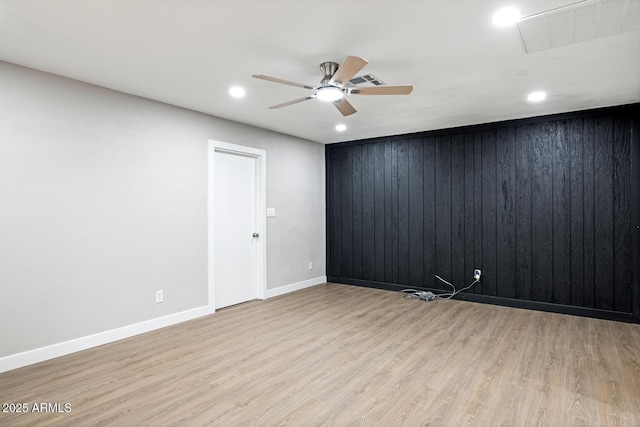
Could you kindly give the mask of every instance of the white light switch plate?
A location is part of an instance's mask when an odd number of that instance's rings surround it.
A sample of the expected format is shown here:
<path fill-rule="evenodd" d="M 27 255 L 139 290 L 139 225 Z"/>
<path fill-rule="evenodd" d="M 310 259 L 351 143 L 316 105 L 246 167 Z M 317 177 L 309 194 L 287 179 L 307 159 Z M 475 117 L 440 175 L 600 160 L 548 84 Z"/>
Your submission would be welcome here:
<path fill-rule="evenodd" d="M 266 211 L 267 215 L 265 216 L 270 217 L 275 217 L 276 215 L 276 209 L 274 208 L 267 208 Z"/>

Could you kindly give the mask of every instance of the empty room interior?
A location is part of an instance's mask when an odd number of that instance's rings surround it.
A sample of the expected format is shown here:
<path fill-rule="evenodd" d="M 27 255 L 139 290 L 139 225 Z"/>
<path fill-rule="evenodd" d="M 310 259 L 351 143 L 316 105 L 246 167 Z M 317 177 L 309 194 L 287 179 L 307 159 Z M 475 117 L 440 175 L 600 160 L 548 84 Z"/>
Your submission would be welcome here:
<path fill-rule="evenodd" d="M 0 0 L 0 426 L 241 426 L 396 426 L 640 426 L 640 0 L 292 1 Z"/>

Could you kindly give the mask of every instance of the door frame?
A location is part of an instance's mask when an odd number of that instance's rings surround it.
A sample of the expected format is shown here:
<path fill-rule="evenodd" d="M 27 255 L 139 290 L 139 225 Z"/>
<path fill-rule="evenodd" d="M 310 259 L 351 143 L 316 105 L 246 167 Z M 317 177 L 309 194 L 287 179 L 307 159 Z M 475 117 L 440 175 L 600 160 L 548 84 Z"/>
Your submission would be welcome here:
<path fill-rule="evenodd" d="M 255 210 L 256 230 L 261 236 L 257 239 L 256 252 L 256 299 L 265 299 L 267 279 L 266 260 L 266 241 L 267 237 L 266 222 L 266 151 L 259 149 L 209 139 L 208 144 L 208 159 L 207 163 L 208 181 L 208 204 L 207 208 L 208 234 L 208 250 L 207 255 L 208 277 L 208 306 L 211 313 L 215 312 L 215 188 L 215 153 L 217 152 L 240 155 L 253 158 L 255 162 L 256 196 Z"/>

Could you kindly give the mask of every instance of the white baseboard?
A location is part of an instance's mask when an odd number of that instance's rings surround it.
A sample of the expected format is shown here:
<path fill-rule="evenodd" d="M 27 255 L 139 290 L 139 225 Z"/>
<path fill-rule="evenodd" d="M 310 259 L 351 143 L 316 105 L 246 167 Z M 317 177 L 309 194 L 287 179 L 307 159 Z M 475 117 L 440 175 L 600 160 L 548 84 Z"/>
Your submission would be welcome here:
<path fill-rule="evenodd" d="M 267 293 L 266 297 L 269 298 L 295 291 L 327 282 L 327 276 L 321 276 L 315 278 L 287 285 L 272 289 L 267 289 Z"/>
<path fill-rule="evenodd" d="M 0 358 L 0 373 L 48 360 L 130 337 L 175 324 L 211 314 L 213 311 L 209 305 L 181 312 L 103 332 L 24 352 Z"/>
<path fill-rule="evenodd" d="M 0 358 L 0 373 L 48 360 L 116 341 L 200 317 L 212 314 L 214 311 L 209 305 L 157 318 L 87 336 L 7 356 Z M 267 290 L 266 297 L 270 298 L 327 282 L 326 276 L 319 277 Z"/>

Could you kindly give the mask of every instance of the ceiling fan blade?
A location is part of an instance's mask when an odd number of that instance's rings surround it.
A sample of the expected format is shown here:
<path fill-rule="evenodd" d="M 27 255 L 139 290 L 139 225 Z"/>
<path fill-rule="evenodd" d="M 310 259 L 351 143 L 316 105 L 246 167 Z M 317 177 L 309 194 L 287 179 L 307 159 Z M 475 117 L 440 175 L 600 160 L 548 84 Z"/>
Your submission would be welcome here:
<path fill-rule="evenodd" d="M 358 87 L 349 89 L 349 94 L 366 95 L 407 95 L 411 93 L 413 89 L 413 86 L 377 86 L 375 87 Z"/>
<path fill-rule="evenodd" d="M 348 56 L 339 68 L 331 79 L 329 83 L 330 85 L 337 84 L 345 84 L 356 74 L 365 66 L 368 64 L 368 61 L 358 57 L 354 56 Z"/>
<path fill-rule="evenodd" d="M 348 116 L 357 112 L 357 110 L 344 98 L 343 98 L 339 101 L 333 103 L 343 116 Z"/>
<path fill-rule="evenodd" d="M 314 87 L 299 83 L 281 79 L 264 75 L 259 75 L 255 74 L 251 77 L 255 78 L 273 82 L 292 86 L 299 87 L 312 90 L 316 88 Z"/>
<path fill-rule="evenodd" d="M 279 104 L 269 107 L 269 109 L 276 109 L 284 107 L 302 102 L 308 100 L 313 99 L 312 95 L 307 97 L 301 98 Z"/>

